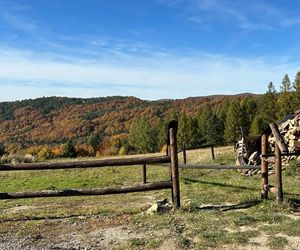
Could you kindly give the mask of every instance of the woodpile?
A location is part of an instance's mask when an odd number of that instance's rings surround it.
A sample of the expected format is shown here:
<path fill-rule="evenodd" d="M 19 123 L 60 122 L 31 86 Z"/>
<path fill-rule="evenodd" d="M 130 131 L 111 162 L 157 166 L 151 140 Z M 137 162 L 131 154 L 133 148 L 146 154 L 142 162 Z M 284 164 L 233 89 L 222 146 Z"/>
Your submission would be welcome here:
<path fill-rule="evenodd" d="M 300 153 L 300 110 L 297 110 L 294 114 L 290 114 L 286 116 L 284 120 L 279 123 L 278 128 L 279 132 L 277 136 L 280 134 L 284 140 L 283 147 L 288 149 L 288 153 Z M 236 145 L 236 165 L 260 165 L 261 159 L 261 148 L 257 145 L 249 143 L 251 137 L 247 136 L 243 136 L 243 137 Z M 271 133 L 268 138 L 268 153 L 275 153 L 275 137 L 273 133 Z M 288 164 L 292 160 L 293 160 L 300 156 L 293 155 L 291 156 L 282 156 L 282 164 Z M 269 173 L 273 173 L 274 161 L 274 157 L 269 157 L 265 160 L 269 163 Z M 253 169 L 247 170 L 240 170 L 246 175 L 252 175 L 261 171 Z"/>
<path fill-rule="evenodd" d="M 291 153 L 299 152 L 300 150 L 300 110 L 298 110 L 293 114 L 291 114 L 287 116 L 286 117 L 278 126 L 279 131 L 284 140 L 285 143 L 288 148 L 288 152 Z M 273 134 L 271 134 L 268 139 L 271 152 L 274 152 L 275 148 L 275 139 Z M 297 158 L 297 156 L 284 156 L 286 157 L 282 157 L 282 162 L 283 164 L 287 164 L 288 162 Z"/>

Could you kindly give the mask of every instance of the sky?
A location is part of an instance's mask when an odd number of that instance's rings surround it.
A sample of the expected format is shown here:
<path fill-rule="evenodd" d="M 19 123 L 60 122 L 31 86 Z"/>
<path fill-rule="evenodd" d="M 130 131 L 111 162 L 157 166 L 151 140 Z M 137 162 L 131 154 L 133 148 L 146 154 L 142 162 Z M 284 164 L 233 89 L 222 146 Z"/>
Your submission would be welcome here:
<path fill-rule="evenodd" d="M 135 0 L 0 0 L 0 101 L 19 100 L 46 96 L 93 97 L 119 95 L 136 97 L 148 100 L 184 98 L 191 96 L 202 96 L 219 94 L 264 93 L 270 80 L 278 87 L 285 74 L 293 81 L 300 68 L 300 1 L 292 0 Z"/>

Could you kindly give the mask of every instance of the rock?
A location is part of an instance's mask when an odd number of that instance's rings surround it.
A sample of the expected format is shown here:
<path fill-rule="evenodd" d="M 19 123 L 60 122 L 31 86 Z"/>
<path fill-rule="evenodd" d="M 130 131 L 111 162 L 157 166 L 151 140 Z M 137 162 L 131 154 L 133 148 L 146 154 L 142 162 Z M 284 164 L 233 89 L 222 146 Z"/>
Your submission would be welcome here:
<path fill-rule="evenodd" d="M 163 199 L 165 200 L 158 201 L 149 208 L 146 213 L 149 214 L 153 214 L 159 212 L 157 213 L 162 213 L 170 211 L 173 207 L 173 205 L 169 203 L 167 199 Z"/>

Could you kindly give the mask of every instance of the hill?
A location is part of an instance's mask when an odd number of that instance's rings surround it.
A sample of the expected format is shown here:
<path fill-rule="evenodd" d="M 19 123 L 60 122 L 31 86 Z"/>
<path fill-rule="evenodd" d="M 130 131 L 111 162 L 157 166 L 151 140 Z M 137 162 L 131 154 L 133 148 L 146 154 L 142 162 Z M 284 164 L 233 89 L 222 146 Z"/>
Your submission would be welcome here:
<path fill-rule="evenodd" d="M 238 100 L 247 97 L 256 97 L 256 95 L 248 94 L 231 95 L 233 96 L 220 95 L 197 97 L 192 97 L 184 99 L 151 101 L 143 100 L 133 97 L 128 97 L 116 96 L 110 97 L 88 98 L 48 97 L 11 102 L 0 102 L 0 143 L 5 143 L 7 151 L 12 152 L 16 152 L 22 149 L 40 145 L 56 145 L 67 142 L 70 138 L 80 144 L 86 143 L 88 136 L 95 132 L 99 133 L 104 137 L 110 137 L 114 135 L 127 134 L 132 122 L 136 117 L 143 116 L 154 126 L 160 119 L 164 119 L 172 112 L 185 112 L 189 115 L 195 116 L 199 109 L 202 105 L 209 104 L 215 109 L 219 108 L 226 101 Z"/>

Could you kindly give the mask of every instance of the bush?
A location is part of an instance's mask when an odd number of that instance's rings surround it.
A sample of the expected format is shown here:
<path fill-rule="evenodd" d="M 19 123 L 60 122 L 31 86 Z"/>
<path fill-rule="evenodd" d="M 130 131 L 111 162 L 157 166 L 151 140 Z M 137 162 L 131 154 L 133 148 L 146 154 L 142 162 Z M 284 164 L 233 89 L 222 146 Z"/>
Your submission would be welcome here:
<path fill-rule="evenodd" d="M 45 147 L 41 149 L 37 155 L 38 159 L 41 160 L 47 160 L 52 158 L 53 156 L 51 151 L 49 147 Z"/>
<path fill-rule="evenodd" d="M 62 155 L 63 157 L 70 158 L 75 158 L 77 155 L 75 147 L 72 141 L 69 140 L 67 143 L 61 145 L 61 149 L 63 154 Z"/>
<path fill-rule="evenodd" d="M 119 155 L 127 155 L 127 149 L 123 146 L 122 146 L 119 151 Z"/>

